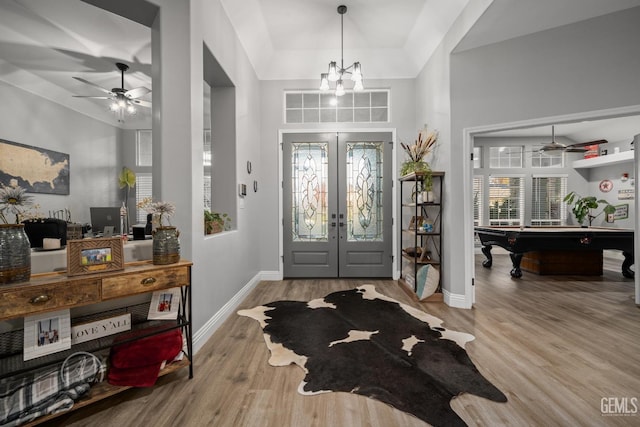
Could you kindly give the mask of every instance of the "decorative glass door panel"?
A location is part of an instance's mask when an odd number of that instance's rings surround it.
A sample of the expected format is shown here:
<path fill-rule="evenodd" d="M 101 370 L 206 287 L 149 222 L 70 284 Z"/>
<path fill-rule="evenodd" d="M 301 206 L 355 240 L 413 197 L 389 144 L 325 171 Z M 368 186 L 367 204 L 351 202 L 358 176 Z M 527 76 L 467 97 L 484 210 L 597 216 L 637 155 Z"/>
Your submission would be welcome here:
<path fill-rule="evenodd" d="M 390 277 L 392 261 L 391 222 L 391 163 L 382 161 L 391 158 L 391 134 L 387 133 L 306 133 L 300 134 L 285 134 L 283 141 L 283 247 L 284 277 Z"/>
<path fill-rule="evenodd" d="M 384 218 L 383 205 L 383 199 L 384 193 L 382 184 L 383 152 L 384 144 L 380 142 L 357 142 L 346 144 L 347 218 L 347 241 L 383 241 L 383 222 Z"/>
<path fill-rule="evenodd" d="M 292 143 L 292 152 L 290 160 L 292 169 L 291 195 L 292 199 L 292 221 L 293 241 L 328 241 L 328 200 L 327 196 L 328 182 L 328 142 L 310 142 L 308 143 Z"/>

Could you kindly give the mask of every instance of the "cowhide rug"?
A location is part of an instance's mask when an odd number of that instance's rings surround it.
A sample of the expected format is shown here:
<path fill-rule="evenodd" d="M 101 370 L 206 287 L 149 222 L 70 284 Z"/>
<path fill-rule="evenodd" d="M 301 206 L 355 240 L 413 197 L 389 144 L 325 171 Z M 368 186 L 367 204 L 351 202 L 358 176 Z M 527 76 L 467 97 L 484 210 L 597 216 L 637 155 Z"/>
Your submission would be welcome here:
<path fill-rule="evenodd" d="M 449 401 L 462 393 L 467 392 L 499 402 L 507 402 L 506 396 L 482 376 L 469 358 L 464 348 L 465 343 L 474 339 L 473 335 L 444 329 L 440 319 L 378 293 L 372 285 L 364 285 L 355 289 L 332 293 L 323 298 L 307 302 L 279 301 L 237 312 L 259 322 L 264 332 L 264 337 L 271 354 L 269 363 L 274 366 L 285 366 L 295 362 L 307 373 L 298 390 L 302 394 L 314 394 L 335 391 L 351 392 L 376 399 L 415 416 L 435 426 L 465 426 L 464 421 L 450 408 Z"/>

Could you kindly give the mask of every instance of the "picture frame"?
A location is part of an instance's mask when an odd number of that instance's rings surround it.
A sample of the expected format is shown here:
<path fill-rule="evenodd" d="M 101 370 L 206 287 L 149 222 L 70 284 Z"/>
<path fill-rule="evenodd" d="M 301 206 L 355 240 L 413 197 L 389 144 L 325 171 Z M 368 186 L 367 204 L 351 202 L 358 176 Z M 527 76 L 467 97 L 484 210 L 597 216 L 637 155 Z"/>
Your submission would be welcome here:
<path fill-rule="evenodd" d="M 613 219 L 616 220 L 626 219 L 628 218 L 629 208 L 629 204 L 618 204 L 620 205 L 615 205 L 615 211 L 613 214 Z"/>
<path fill-rule="evenodd" d="M 52 312 L 41 313 L 24 318 L 24 343 L 23 360 L 26 361 L 57 352 L 67 350 L 71 348 L 70 309 Z"/>
<path fill-rule="evenodd" d="M 154 292 L 152 296 L 147 319 L 150 320 L 173 320 L 177 319 L 181 301 L 181 288 L 178 287 L 174 288 L 166 289 Z"/>
<path fill-rule="evenodd" d="M 72 276 L 102 272 L 124 270 L 124 251 L 122 238 L 118 235 L 117 237 L 74 240 L 67 241 L 67 275 Z"/>

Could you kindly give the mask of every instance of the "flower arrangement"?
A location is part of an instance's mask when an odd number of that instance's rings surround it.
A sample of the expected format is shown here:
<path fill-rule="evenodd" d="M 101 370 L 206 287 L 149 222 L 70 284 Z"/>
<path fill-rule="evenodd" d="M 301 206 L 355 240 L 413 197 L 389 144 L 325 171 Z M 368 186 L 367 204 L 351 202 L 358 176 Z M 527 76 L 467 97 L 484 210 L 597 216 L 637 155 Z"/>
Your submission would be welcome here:
<path fill-rule="evenodd" d="M 5 224 L 9 224 L 5 212 L 15 215 L 15 224 L 20 223 L 20 219 L 24 215 L 25 211 L 24 207 L 30 206 L 33 204 L 32 200 L 33 196 L 26 194 L 26 190 L 18 185 L 6 186 L 3 183 L 0 192 L 0 220 Z"/>
<path fill-rule="evenodd" d="M 422 159 L 430 153 L 431 153 L 437 142 L 438 136 L 438 130 L 428 131 L 426 124 L 423 129 L 418 132 L 418 137 L 413 145 L 407 145 L 401 142 L 401 146 L 410 159 L 404 162 L 401 168 L 400 174 L 405 175 L 412 172 L 426 172 L 430 171 L 429 165 Z"/>
<path fill-rule="evenodd" d="M 169 202 L 161 202 L 163 201 L 154 202 L 150 197 L 146 197 L 136 205 L 138 209 L 142 209 L 158 218 L 157 223 L 159 227 L 163 227 L 163 217 L 166 217 L 168 225 L 171 226 L 170 219 L 175 213 L 175 205 Z"/>

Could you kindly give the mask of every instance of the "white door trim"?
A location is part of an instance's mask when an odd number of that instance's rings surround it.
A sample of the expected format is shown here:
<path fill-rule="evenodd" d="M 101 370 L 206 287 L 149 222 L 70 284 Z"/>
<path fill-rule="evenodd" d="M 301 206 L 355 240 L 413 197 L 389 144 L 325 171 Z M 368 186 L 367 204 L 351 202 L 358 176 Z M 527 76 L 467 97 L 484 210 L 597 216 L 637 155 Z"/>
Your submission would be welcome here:
<path fill-rule="evenodd" d="M 392 268 L 393 279 L 396 280 L 400 278 L 400 264 L 397 253 L 397 244 L 398 236 L 396 224 L 397 208 L 397 185 L 394 180 L 397 175 L 397 159 L 396 138 L 396 128 L 349 128 L 283 129 L 278 129 L 278 140 L 277 144 L 278 154 L 278 199 L 279 239 L 278 243 L 279 257 L 279 280 L 283 279 L 284 264 L 283 259 L 284 255 L 283 242 L 284 233 L 283 194 L 283 153 L 282 146 L 284 138 L 284 134 L 297 133 L 358 132 L 369 133 L 388 132 L 392 134 L 393 147 L 392 148 L 392 177 L 393 181 L 392 190 L 392 253 L 394 254 Z"/>

